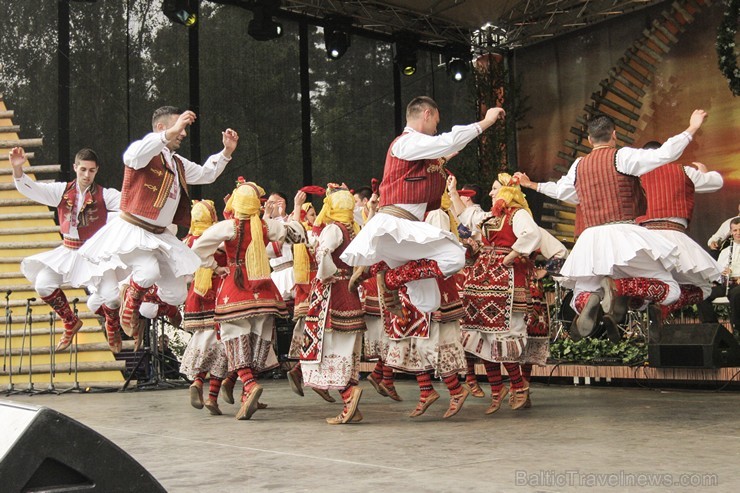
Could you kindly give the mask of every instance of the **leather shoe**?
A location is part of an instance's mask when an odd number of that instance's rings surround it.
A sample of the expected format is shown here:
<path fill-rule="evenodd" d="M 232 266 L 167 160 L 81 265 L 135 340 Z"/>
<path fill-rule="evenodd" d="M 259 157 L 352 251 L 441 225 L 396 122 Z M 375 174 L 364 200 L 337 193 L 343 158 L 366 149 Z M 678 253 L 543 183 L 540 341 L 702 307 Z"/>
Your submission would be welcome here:
<path fill-rule="evenodd" d="M 190 400 L 191 406 L 197 409 L 201 409 L 204 407 L 203 394 L 203 390 L 202 385 L 198 385 L 197 383 L 193 383 L 189 388 L 190 396 Z"/>
<path fill-rule="evenodd" d="M 450 396 L 450 403 L 448 409 L 443 416 L 443 418 L 449 418 L 453 416 L 459 412 L 463 405 L 466 399 L 470 394 L 469 390 L 463 386 L 462 391 L 458 394 Z"/>
<path fill-rule="evenodd" d="M 492 394 L 492 401 L 489 407 L 486 409 L 485 414 L 488 415 L 492 414 L 498 411 L 506 395 L 509 393 L 509 389 L 506 387 L 502 387 L 500 391 L 497 393 Z"/>
<path fill-rule="evenodd" d="M 328 390 L 326 389 L 320 389 L 313 387 L 311 387 L 313 391 L 323 398 L 326 402 L 328 402 L 332 403 L 336 402 L 336 399 L 330 395 Z"/>
<path fill-rule="evenodd" d="M 300 396 L 304 396 L 303 385 L 301 380 L 301 376 L 296 372 L 294 368 L 288 371 L 286 375 L 292 391 L 296 394 Z"/>
<path fill-rule="evenodd" d="M 387 397 L 388 395 L 384 389 L 380 387 L 382 382 L 377 381 L 372 373 L 367 376 L 367 380 L 373 387 L 376 391 L 376 392 L 382 396 Z"/>
<path fill-rule="evenodd" d="M 425 413 L 425 412 L 433 402 L 435 402 L 440 397 L 439 393 L 435 389 L 425 398 L 421 397 L 416 407 L 409 415 L 409 417 L 416 417 L 420 416 Z"/>
<path fill-rule="evenodd" d="M 485 394 L 481 387 L 477 381 L 468 381 L 463 385 L 467 387 L 471 395 L 476 398 L 484 398 Z"/>
<path fill-rule="evenodd" d="M 389 397 L 393 400 L 396 401 L 401 401 L 403 400 L 397 392 L 394 386 L 386 386 L 382 381 L 379 385 L 380 389 Z"/>
<path fill-rule="evenodd" d="M 511 390 L 512 396 L 510 400 L 510 407 L 515 410 L 521 409 L 525 406 L 527 401 L 529 397 L 529 386 L 524 388 L 516 389 Z"/>
<path fill-rule="evenodd" d="M 233 397 L 234 383 L 228 378 L 223 380 L 221 388 L 220 394 L 224 401 L 229 404 L 234 404 L 234 395 Z"/>
<path fill-rule="evenodd" d="M 210 398 L 205 401 L 204 406 L 207 408 L 211 415 L 222 415 L 222 413 L 219 407 L 217 402 L 210 399 Z"/>
<path fill-rule="evenodd" d="M 236 420 L 248 420 L 251 418 L 258 408 L 258 401 L 263 389 L 259 384 L 255 384 L 250 391 L 244 394 L 241 408 L 236 415 Z"/>

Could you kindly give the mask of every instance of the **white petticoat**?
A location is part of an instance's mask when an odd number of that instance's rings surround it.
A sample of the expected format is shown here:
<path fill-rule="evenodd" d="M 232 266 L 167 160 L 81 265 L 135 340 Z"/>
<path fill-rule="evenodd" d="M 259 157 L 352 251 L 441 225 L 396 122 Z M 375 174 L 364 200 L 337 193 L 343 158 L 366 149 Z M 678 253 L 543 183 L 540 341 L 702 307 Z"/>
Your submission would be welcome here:
<path fill-rule="evenodd" d="M 698 244 L 683 232 L 671 230 L 652 230 L 664 238 L 678 247 L 679 258 L 677 270 L 674 273 L 674 277 L 679 284 L 689 284 L 702 288 L 707 297 L 711 290 L 713 281 L 718 281 L 722 270 L 721 266 Z"/>
<path fill-rule="evenodd" d="M 427 259 L 436 261 L 438 267 L 445 276 L 453 275 L 464 267 L 465 259 L 465 250 L 452 233 L 421 221 L 412 221 L 387 214 L 380 213 L 373 216 L 341 255 L 340 259 L 352 266 L 370 266 L 383 260 L 392 268 L 398 267 L 412 260 Z M 423 279 L 407 283 L 409 297 L 414 305 L 422 312 L 430 312 L 438 309 L 441 298 L 435 279 Z"/>
<path fill-rule="evenodd" d="M 77 287 L 86 285 L 86 281 L 91 278 L 96 267 L 79 254 L 79 250 L 71 249 L 61 245 L 52 250 L 27 257 L 21 262 L 20 271 L 31 283 L 35 283 L 37 277 L 40 271 L 47 267 L 56 273 L 62 276 L 64 283 Z"/>
<path fill-rule="evenodd" d="M 650 270 L 661 269 L 665 271 L 676 271 L 679 262 L 678 247 L 654 231 L 632 224 L 611 224 L 587 228 L 578 239 L 560 271 L 560 275 L 571 280 L 596 276 L 612 276 L 619 272 L 620 268 L 627 267 L 632 271 L 636 270 L 647 269 L 642 277 L 652 277 Z"/>
<path fill-rule="evenodd" d="M 137 251 L 149 251 L 158 253 L 177 277 L 192 275 L 197 270 L 201 263 L 199 257 L 193 252 L 171 232 L 167 230 L 160 234 L 155 234 L 116 217 L 109 222 L 84 244 L 78 253 L 94 264 L 93 278 L 97 277 L 105 271 L 118 269 L 117 274 L 120 280 L 130 273 L 129 268 L 121 257 Z"/>
<path fill-rule="evenodd" d="M 294 298 L 294 290 L 295 286 L 294 277 L 294 272 L 292 267 L 276 271 L 271 272 L 271 278 L 284 300 L 290 300 Z"/>

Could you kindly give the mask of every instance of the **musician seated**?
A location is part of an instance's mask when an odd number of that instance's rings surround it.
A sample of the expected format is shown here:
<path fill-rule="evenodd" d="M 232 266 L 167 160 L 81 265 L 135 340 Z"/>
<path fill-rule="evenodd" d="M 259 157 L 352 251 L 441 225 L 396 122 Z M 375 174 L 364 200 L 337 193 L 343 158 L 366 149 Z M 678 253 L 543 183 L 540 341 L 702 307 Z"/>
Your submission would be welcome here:
<path fill-rule="evenodd" d="M 740 216 L 730 220 L 730 235 L 732 239 L 729 246 L 720 252 L 718 263 L 724 267 L 721 283 L 716 284 L 713 288 L 710 296 L 698 305 L 700 320 L 704 323 L 714 323 L 719 322 L 712 303 L 716 298 L 727 296 L 729 301 L 730 319 L 734 331 L 740 329 Z"/>
<path fill-rule="evenodd" d="M 716 260 L 717 254 L 720 250 L 729 245 L 728 241 L 730 237 L 730 224 L 732 220 L 740 216 L 740 203 L 738 206 L 738 215 L 730 218 L 723 222 L 715 233 L 708 239 L 707 244 L 712 252 L 712 255 Z"/>

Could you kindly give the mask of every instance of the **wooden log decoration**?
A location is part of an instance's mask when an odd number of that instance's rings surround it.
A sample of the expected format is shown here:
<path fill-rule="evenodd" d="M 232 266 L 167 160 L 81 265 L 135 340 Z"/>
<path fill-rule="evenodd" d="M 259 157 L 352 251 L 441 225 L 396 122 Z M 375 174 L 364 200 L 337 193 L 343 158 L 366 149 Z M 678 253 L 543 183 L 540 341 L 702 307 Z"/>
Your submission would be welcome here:
<path fill-rule="evenodd" d="M 6 149 L 10 149 L 14 147 L 20 147 L 29 148 L 33 147 L 37 148 L 43 146 L 43 138 L 34 138 L 32 139 L 14 139 L 16 140 L 4 139 L 0 140 L 0 148 Z"/>
<path fill-rule="evenodd" d="M 9 158 L 9 153 L 5 152 L 6 153 L 0 153 L 0 160 L 8 160 Z M 32 152 L 27 152 L 26 155 L 27 159 L 30 160 L 34 158 L 36 153 Z"/>
<path fill-rule="evenodd" d="M 61 173 L 61 165 L 56 164 L 54 165 L 25 166 L 22 168 L 24 173 L 31 174 L 44 174 Z M 0 175 L 11 175 L 13 171 L 11 168 L 0 168 Z"/>
<path fill-rule="evenodd" d="M 604 96 L 597 93 L 592 94 L 592 100 L 599 104 L 610 108 L 631 120 L 635 121 L 639 119 L 639 115 L 636 113 L 626 108 L 618 103 L 611 100 Z"/>
<path fill-rule="evenodd" d="M 622 75 L 617 73 L 615 69 L 610 69 L 609 74 L 611 78 L 625 86 L 626 89 L 631 91 L 638 97 L 642 97 L 647 93 L 642 88 Z"/>
<path fill-rule="evenodd" d="M 632 106 L 638 108 L 638 109 L 642 107 L 642 103 L 637 99 L 628 95 L 628 94 L 615 86 L 614 82 L 605 79 L 600 81 L 600 85 L 605 92 L 609 92 L 617 96 Z"/>
<path fill-rule="evenodd" d="M 672 32 L 670 31 L 656 20 L 653 20 L 651 24 L 656 30 L 658 32 L 664 36 L 667 40 L 674 44 L 678 42 L 678 39 L 674 36 Z"/>
<path fill-rule="evenodd" d="M 543 204 L 543 208 L 548 209 L 565 212 L 574 213 L 577 211 L 574 205 L 570 205 L 565 202 L 561 202 L 555 203 L 545 202 Z"/>
<path fill-rule="evenodd" d="M 632 77 L 639 83 L 643 85 L 650 85 L 651 81 L 642 73 L 638 70 L 630 63 L 631 61 L 625 56 L 617 62 L 617 67 L 622 69 L 624 72 Z"/>
<path fill-rule="evenodd" d="M 3 110 L 1 111 L 0 112 L 0 118 L 6 119 L 12 119 L 14 116 L 14 110 Z"/>
<path fill-rule="evenodd" d="M 643 58 L 639 56 L 635 50 L 629 50 L 624 54 L 630 61 L 634 62 L 642 67 L 646 70 L 651 73 L 655 73 L 656 69 L 654 65 L 650 63 Z"/>
<path fill-rule="evenodd" d="M 654 44 L 655 46 L 666 54 L 671 50 L 670 46 L 662 41 L 655 33 L 647 29 L 645 29 L 642 34 L 648 40 Z"/>
<path fill-rule="evenodd" d="M 0 126 L 0 133 L 16 133 L 20 132 L 20 126 L 18 125 L 7 125 L 5 126 Z"/>

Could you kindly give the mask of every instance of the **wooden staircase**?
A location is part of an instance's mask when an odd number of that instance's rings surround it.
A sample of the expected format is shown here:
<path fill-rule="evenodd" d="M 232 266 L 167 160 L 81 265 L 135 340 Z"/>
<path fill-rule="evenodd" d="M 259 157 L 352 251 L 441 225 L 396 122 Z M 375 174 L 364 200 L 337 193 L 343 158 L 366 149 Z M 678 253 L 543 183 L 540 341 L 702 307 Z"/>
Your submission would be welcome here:
<path fill-rule="evenodd" d="M 643 110 L 641 101 L 652 84 L 658 66 L 664 57 L 678 41 L 678 37 L 703 9 L 711 4 L 711 0 L 676 0 L 644 29 L 641 37 L 632 44 L 615 66 L 609 70 L 608 77 L 599 83 L 600 89 L 591 95 L 591 102 L 584 107 L 584 115 L 576 118 L 576 125 L 570 128 L 571 136 L 563 143 L 564 147 L 557 156 L 561 162 L 552 167 L 556 173 L 565 174 L 575 159 L 589 153 L 591 149 L 588 145 L 586 123 L 593 115 L 606 114 L 615 119 L 618 146 L 629 146 L 634 143 L 633 134 L 639 129 L 644 129 L 653 115 Z M 545 211 L 541 219 L 550 233 L 562 241 L 572 244 L 574 240 L 576 207 L 572 204 L 548 199 L 543 205 Z"/>
<path fill-rule="evenodd" d="M 117 361 L 109 349 L 105 333 L 97 316 L 89 312 L 86 305 L 87 295 L 83 289 L 64 289 L 69 301 L 78 298 L 77 307 L 84 326 L 78 334 L 76 357 L 71 349 L 55 355 L 55 362 L 51 361 L 50 346 L 56 345 L 63 331 L 61 320 L 56 321 L 55 334 L 51 333 L 51 309 L 38 296 L 31 285 L 20 272 L 20 261 L 27 256 L 57 247 L 62 243 L 52 210 L 24 197 L 15 189 L 8 154 L 12 147 L 21 146 L 27 150 L 41 147 L 44 141 L 39 138 L 19 139 L 20 127 L 11 123 L 15 112 L 7 109 L 0 94 L 0 293 L 6 294 L 12 319 L 8 327 L 8 318 L 0 330 L 2 366 L 0 366 L 0 391 L 5 390 L 10 382 L 10 371 L 16 389 L 28 387 L 30 368 L 35 388 L 45 388 L 52 380 L 58 388 L 71 387 L 75 380 L 74 368 L 76 359 L 79 385 L 83 388 L 122 386 L 125 361 Z M 52 182 L 61 169 L 60 165 L 29 166 L 24 170 L 33 180 L 42 175 L 47 178 L 42 182 Z M 37 298 L 29 304 L 32 315 L 26 317 L 27 298 Z M 132 349 L 133 342 L 126 342 L 124 348 Z M 29 321 L 31 328 L 27 328 L 24 341 L 24 326 Z M 34 158 L 34 152 L 26 152 L 29 160 Z"/>

